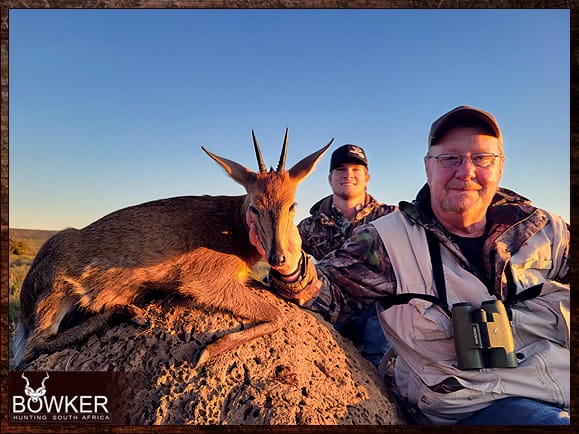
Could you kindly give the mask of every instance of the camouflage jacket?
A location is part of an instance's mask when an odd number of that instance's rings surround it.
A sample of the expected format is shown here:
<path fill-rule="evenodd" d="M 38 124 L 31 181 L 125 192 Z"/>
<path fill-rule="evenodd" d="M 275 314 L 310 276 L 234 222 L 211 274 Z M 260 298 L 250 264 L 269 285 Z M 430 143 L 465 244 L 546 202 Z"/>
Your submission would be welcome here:
<path fill-rule="evenodd" d="M 273 272 L 271 276 L 272 285 L 283 297 L 297 299 L 303 306 L 322 313 L 328 321 L 337 324 L 353 320 L 364 310 L 383 297 L 396 293 L 396 278 L 387 252 L 375 228 L 371 223 L 359 226 L 341 248 L 332 252 L 315 265 L 309 263 L 304 266 L 304 272 L 299 281 L 290 285 L 278 280 Z M 486 215 L 490 226 L 484 249 L 484 276 L 467 264 L 458 246 L 443 227 L 436 220 L 430 207 L 430 192 L 426 184 L 412 203 L 401 202 L 398 209 L 411 221 L 434 233 L 436 237 L 462 260 L 463 266 L 486 282 L 491 282 L 490 292 L 503 296 L 505 292 L 503 273 L 510 256 L 510 252 L 513 252 L 533 234 L 538 223 L 529 218 L 537 209 L 525 198 L 507 189 L 499 188 Z M 565 270 L 556 280 L 563 283 L 569 283 L 569 243 L 566 244 L 564 254 Z M 497 238 L 516 224 L 519 228 L 509 240 L 509 245 L 494 245 Z"/>
<path fill-rule="evenodd" d="M 425 234 L 430 232 L 443 246 L 444 270 L 449 302 L 501 299 L 511 306 L 512 328 L 518 365 L 517 369 L 483 369 L 463 370 L 457 369 L 451 319 L 436 302 L 415 298 L 386 310 L 380 309 L 379 317 L 383 328 L 398 355 L 396 366 L 396 382 L 401 395 L 420 408 L 434 423 L 455 423 L 494 400 L 509 396 L 525 396 L 569 408 L 570 337 L 569 226 L 559 217 L 534 207 L 528 200 L 506 189 L 499 189 L 487 213 L 487 234 L 484 241 L 482 269 L 472 267 L 452 237 L 435 218 L 430 207 L 430 191 L 425 185 L 413 203 L 401 202 L 397 211 L 358 228 L 341 248 L 330 253 L 315 265 L 308 259 L 303 260 L 300 278 L 294 283 L 284 283 L 271 273 L 271 285 L 279 294 L 321 314 L 332 323 L 340 324 L 353 318 L 377 301 L 388 302 L 394 295 L 410 293 L 437 294 L 436 288 L 419 277 L 410 264 L 422 264 L 429 259 L 428 247 L 414 251 L 418 245 L 426 245 Z M 391 236 L 383 229 L 398 227 L 389 223 L 401 222 L 403 231 L 414 234 L 404 245 L 397 241 L 399 232 Z M 511 291 L 507 274 L 513 274 L 514 298 L 510 304 Z"/>
<path fill-rule="evenodd" d="M 328 196 L 322 199 L 312 206 L 310 210 L 311 215 L 301 221 L 298 225 L 298 229 L 302 239 L 302 247 L 305 252 L 318 260 L 330 252 L 342 246 L 346 239 L 350 237 L 355 228 L 396 210 L 396 206 L 384 204 L 377 202 L 371 195 L 367 194 L 365 205 L 358 211 L 354 219 L 350 224 L 343 216 L 337 215 L 338 211 L 333 206 L 332 196 Z"/>

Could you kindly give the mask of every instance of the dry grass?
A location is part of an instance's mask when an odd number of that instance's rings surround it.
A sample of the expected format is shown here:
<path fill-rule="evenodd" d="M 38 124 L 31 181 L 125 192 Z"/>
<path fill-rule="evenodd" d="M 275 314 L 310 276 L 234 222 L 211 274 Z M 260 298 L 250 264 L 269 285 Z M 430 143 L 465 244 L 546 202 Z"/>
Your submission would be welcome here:
<path fill-rule="evenodd" d="M 56 232 L 52 231 L 15 229 L 10 229 L 9 234 L 9 330 L 12 334 L 17 323 L 20 309 L 19 304 L 20 290 L 24 279 L 39 249 L 46 240 Z"/>

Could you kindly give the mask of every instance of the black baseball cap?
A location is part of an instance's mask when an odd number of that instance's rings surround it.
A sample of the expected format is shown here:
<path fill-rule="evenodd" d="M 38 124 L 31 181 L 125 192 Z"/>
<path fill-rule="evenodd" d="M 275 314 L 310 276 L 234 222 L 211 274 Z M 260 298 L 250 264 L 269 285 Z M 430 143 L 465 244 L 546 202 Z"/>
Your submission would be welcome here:
<path fill-rule="evenodd" d="M 349 144 L 345 144 L 335 150 L 331 155 L 330 170 L 331 171 L 342 164 L 347 163 L 351 163 L 365 165 L 363 166 L 368 167 L 368 161 L 365 153 L 363 149 L 357 145 Z"/>
<path fill-rule="evenodd" d="M 499 140 L 502 147 L 502 134 L 497 122 L 493 115 L 480 109 L 468 106 L 459 106 L 439 117 L 432 125 L 429 133 L 428 142 L 429 147 L 437 144 L 444 134 L 451 129 L 458 126 L 473 126 L 482 127 Z"/>

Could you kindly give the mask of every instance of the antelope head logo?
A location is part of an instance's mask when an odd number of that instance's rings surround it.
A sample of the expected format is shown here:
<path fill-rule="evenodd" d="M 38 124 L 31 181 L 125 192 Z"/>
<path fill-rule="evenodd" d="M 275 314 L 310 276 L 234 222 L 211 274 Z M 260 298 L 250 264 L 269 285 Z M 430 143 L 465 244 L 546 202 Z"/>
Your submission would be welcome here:
<path fill-rule="evenodd" d="M 35 403 L 42 397 L 46 394 L 45 382 L 49 377 L 48 373 L 46 373 L 46 377 L 42 380 L 41 386 L 37 389 L 30 387 L 30 383 L 26 376 L 22 372 L 22 378 L 26 381 L 26 385 L 24 391 L 27 396 Z"/>

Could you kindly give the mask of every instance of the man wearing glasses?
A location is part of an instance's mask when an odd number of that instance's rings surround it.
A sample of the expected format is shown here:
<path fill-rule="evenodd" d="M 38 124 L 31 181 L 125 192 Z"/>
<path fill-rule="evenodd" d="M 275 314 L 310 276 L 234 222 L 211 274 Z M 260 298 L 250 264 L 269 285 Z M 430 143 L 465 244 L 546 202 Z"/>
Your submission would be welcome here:
<path fill-rule="evenodd" d="M 476 108 L 460 106 L 441 116 L 431 127 L 425 163 L 427 182 L 412 203 L 400 202 L 398 210 L 358 228 L 344 246 L 314 265 L 301 249 L 301 241 L 296 228 L 292 240 L 293 255 L 286 257 L 286 264 L 270 271 L 270 285 L 280 295 L 305 307 L 322 313 L 328 321 L 338 324 L 352 318 L 376 301 L 380 303 L 379 319 L 385 334 L 396 352 L 395 376 L 398 393 L 410 410 L 415 422 L 440 424 L 541 425 L 569 424 L 570 388 L 570 343 L 569 228 L 562 218 L 532 205 L 528 199 L 499 186 L 505 160 L 501 130 L 492 115 Z M 262 249 L 253 226 L 249 235 L 257 249 Z"/>

